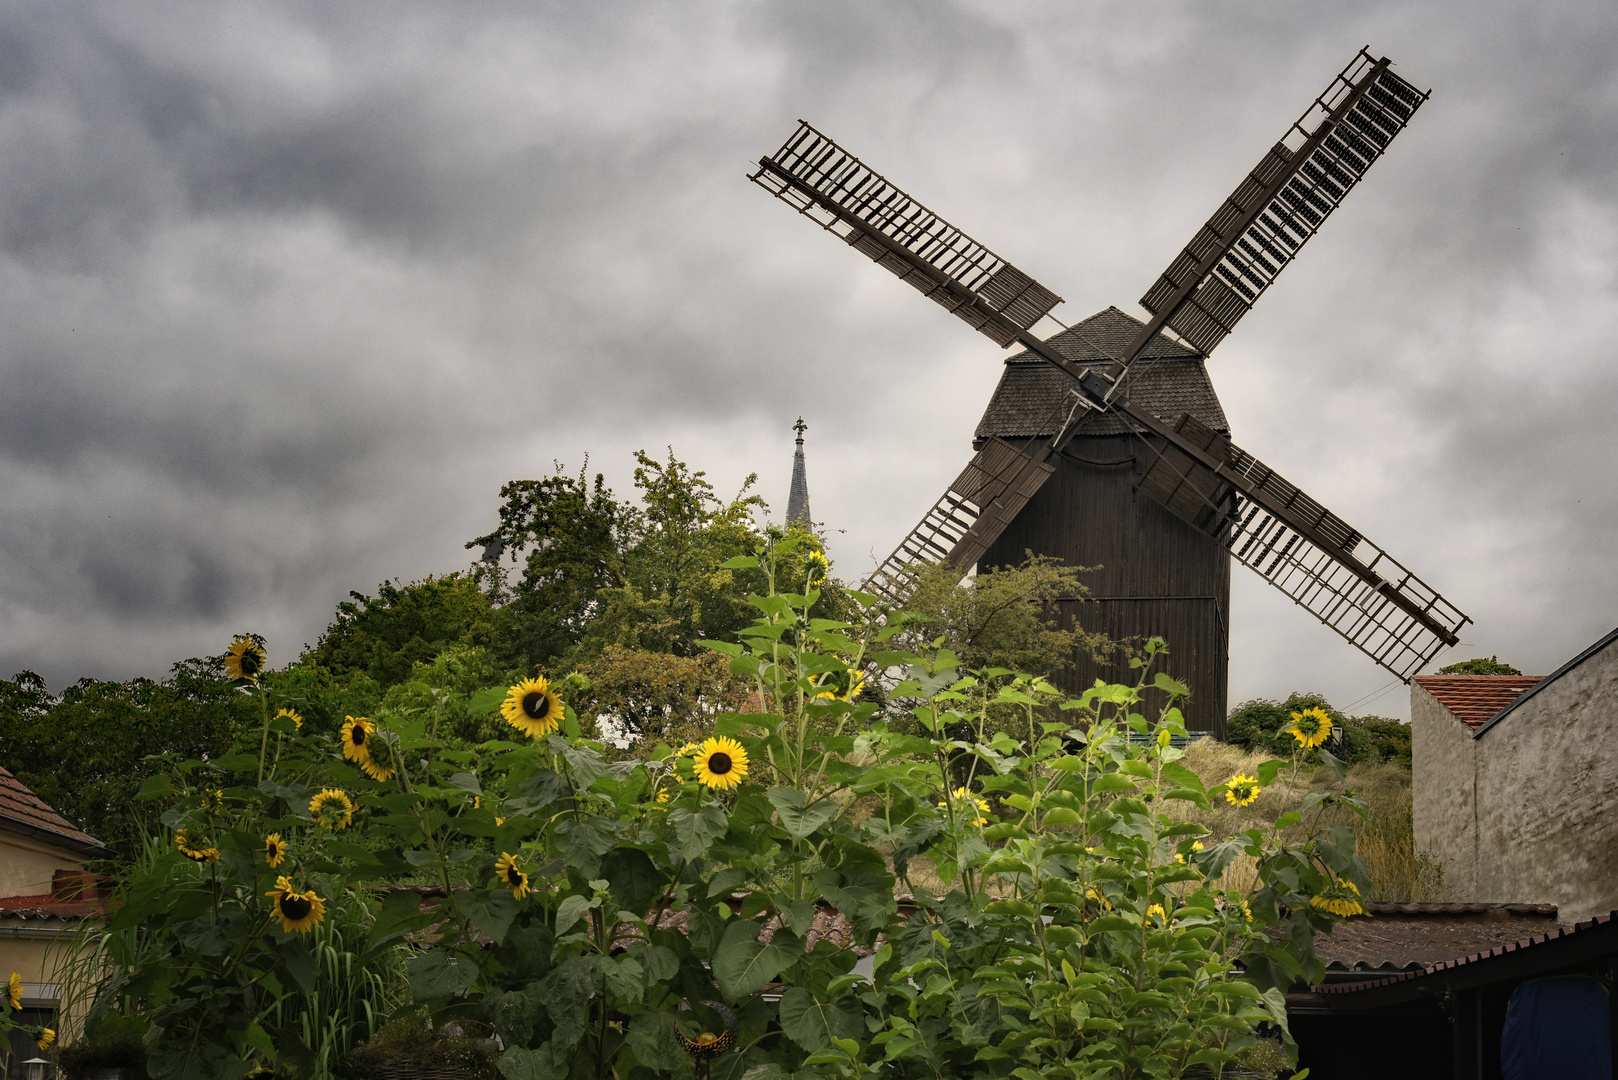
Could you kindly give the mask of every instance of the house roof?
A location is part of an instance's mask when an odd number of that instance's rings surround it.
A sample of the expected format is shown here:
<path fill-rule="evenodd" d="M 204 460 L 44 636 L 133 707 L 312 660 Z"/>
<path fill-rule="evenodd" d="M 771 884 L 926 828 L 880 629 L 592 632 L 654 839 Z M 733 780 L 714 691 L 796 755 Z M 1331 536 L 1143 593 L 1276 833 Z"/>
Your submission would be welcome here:
<path fill-rule="evenodd" d="M 1348 972 L 1395 971 L 1419 968 L 1515 942 L 1556 928 L 1556 905 L 1461 903 L 1372 903 L 1368 904 L 1369 916 L 1356 916 L 1334 927 L 1332 934 L 1315 938 L 1316 955 L 1327 965 L 1329 977 Z"/>
<path fill-rule="evenodd" d="M 1309 994 L 1288 994 L 1288 1008 L 1336 999 L 1352 1008 L 1357 997 L 1368 1007 L 1382 1001 L 1420 997 L 1427 980 L 1442 979 L 1441 985 L 1472 986 L 1491 984 L 1502 980 L 1538 977 L 1585 964 L 1593 958 L 1618 955 L 1618 911 L 1576 925 L 1559 927 L 1453 958 L 1374 978 L 1312 986 Z"/>
<path fill-rule="evenodd" d="M 1539 681 L 1536 685 L 1505 705 L 1480 728 L 1473 737 L 1479 737 L 1492 726 L 1502 720 L 1519 705 L 1579 666 L 1586 660 L 1599 653 L 1618 638 L 1618 628 L 1615 628 L 1548 676 Z"/>
<path fill-rule="evenodd" d="M 1415 677 L 1414 681 L 1469 727 L 1476 731 L 1543 681 L 1542 676 L 1470 675 L 1426 675 Z"/>
<path fill-rule="evenodd" d="M 1074 383 L 1071 377 L 1027 350 L 1007 358 L 1001 379 L 976 430 L 975 437 L 1030 438 L 1054 435 L 1067 413 L 1062 406 Z M 1152 339 L 1132 368 L 1128 389 L 1130 400 L 1171 421 L 1185 411 L 1211 429 L 1227 434 L 1230 427 L 1215 393 L 1200 354 L 1159 334 Z M 1048 344 L 1062 355 L 1083 365 L 1110 363 L 1142 328 L 1142 322 L 1111 306 L 1049 339 Z M 1091 415 L 1081 431 L 1085 435 L 1128 434 L 1131 429 L 1120 415 L 1110 412 Z"/>
<path fill-rule="evenodd" d="M 0 767 L 0 828 L 24 834 L 82 854 L 106 854 L 106 848 L 101 842 L 73 826 L 5 768 Z"/>

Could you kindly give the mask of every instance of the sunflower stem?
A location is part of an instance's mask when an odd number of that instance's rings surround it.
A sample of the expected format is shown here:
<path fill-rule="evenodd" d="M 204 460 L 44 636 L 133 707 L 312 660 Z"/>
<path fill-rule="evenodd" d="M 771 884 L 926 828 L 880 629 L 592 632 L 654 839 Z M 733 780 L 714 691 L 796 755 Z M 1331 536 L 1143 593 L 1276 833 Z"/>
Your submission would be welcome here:
<path fill-rule="evenodd" d="M 262 783 L 264 779 L 265 763 L 267 754 L 270 719 L 268 704 L 267 689 L 260 680 L 257 683 L 263 719 L 261 745 L 257 782 Z"/>

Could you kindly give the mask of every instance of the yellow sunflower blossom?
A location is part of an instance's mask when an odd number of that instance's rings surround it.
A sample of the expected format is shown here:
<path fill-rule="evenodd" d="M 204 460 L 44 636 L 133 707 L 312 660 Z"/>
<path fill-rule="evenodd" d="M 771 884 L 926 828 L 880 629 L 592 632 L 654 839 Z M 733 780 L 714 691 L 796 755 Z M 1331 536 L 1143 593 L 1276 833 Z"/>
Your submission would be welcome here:
<path fill-rule="evenodd" d="M 1320 894 L 1311 897 L 1309 902 L 1312 907 L 1344 918 L 1365 913 L 1358 888 L 1350 881 L 1338 878 Z"/>
<path fill-rule="evenodd" d="M 1232 900 L 1230 904 L 1230 910 L 1234 911 L 1240 914 L 1245 922 L 1250 923 L 1254 920 L 1250 907 L 1244 899 L 1237 898 Z"/>
<path fill-rule="evenodd" d="M 1230 804 L 1237 807 L 1244 807 L 1256 801 L 1262 789 L 1256 777 L 1238 774 L 1226 782 L 1225 797 Z"/>
<path fill-rule="evenodd" d="M 533 738 L 542 738 L 558 730 L 565 709 L 559 695 L 543 676 L 521 681 L 510 688 L 501 708 L 502 715 L 510 725 Z"/>
<path fill-rule="evenodd" d="M 657 792 L 655 801 L 660 804 L 665 804 L 669 802 L 672 795 L 672 789 L 668 787 L 663 787 Z"/>
<path fill-rule="evenodd" d="M 175 835 L 175 841 L 178 849 L 182 855 L 200 863 L 217 863 L 221 857 L 220 851 L 215 847 L 196 848 L 191 846 L 186 829 L 179 829 Z"/>
<path fill-rule="evenodd" d="M 38 1031 L 35 1041 L 38 1048 L 42 1051 L 48 1049 L 54 1042 L 56 1038 L 56 1031 L 48 1027 L 41 1027 Z"/>
<path fill-rule="evenodd" d="M 372 761 L 368 743 L 377 726 L 367 717 L 346 716 L 340 732 L 343 757 L 362 767 Z"/>
<path fill-rule="evenodd" d="M 323 899 L 312 889 L 302 892 L 298 891 L 287 877 L 278 877 L 275 889 L 265 894 L 272 899 L 274 914 L 281 924 L 282 930 L 287 933 L 307 933 L 324 920 L 325 912 Z"/>
<path fill-rule="evenodd" d="M 507 818 L 503 816 L 496 815 L 494 819 L 497 827 L 503 826 Z"/>
<path fill-rule="evenodd" d="M 1165 926 L 1168 925 L 1169 919 L 1164 907 L 1160 904 L 1152 904 L 1147 908 L 1144 918 L 1148 920 L 1155 916 L 1160 919 Z"/>
<path fill-rule="evenodd" d="M 1193 840 L 1190 854 L 1194 854 L 1204 850 L 1204 844 L 1199 840 Z M 1182 864 L 1187 864 L 1187 855 L 1184 853 L 1178 853 L 1175 857 L 1176 862 Z"/>
<path fill-rule="evenodd" d="M 227 675 L 232 681 L 256 682 L 263 671 L 266 660 L 265 649 L 250 635 L 239 635 L 233 641 L 225 656 Z"/>
<path fill-rule="evenodd" d="M 345 829 L 352 821 L 356 808 L 349 796 L 342 789 L 323 788 L 310 802 L 308 810 L 322 828 L 337 830 Z"/>
<path fill-rule="evenodd" d="M 286 856 L 289 846 L 282 838 L 279 833 L 271 833 L 266 837 L 265 850 L 265 862 L 271 869 L 278 868 Z"/>
<path fill-rule="evenodd" d="M 300 714 L 294 710 L 289 708 L 281 708 L 276 713 L 274 719 L 286 718 L 292 721 L 296 730 L 301 730 L 303 720 Z"/>
<path fill-rule="evenodd" d="M 693 756 L 701 752 L 701 748 L 697 743 L 687 741 L 674 755 L 675 758 L 689 756 Z"/>
<path fill-rule="evenodd" d="M 807 568 L 806 574 L 807 579 L 811 584 L 823 582 L 829 573 L 829 561 L 826 555 L 818 550 L 811 550 L 806 558 Z"/>
<path fill-rule="evenodd" d="M 13 1011 L 21 1009 L 22 1005 L 24 984 L 19 972 L 13 972 L 8 980 L 7 989 L 10 1007 Z"/>
<path fill-rule="evenodd" d="M 949 796 L 952 801 L 959 803 L 967 803 L 967 810 L 975 805 L 977 813 L 973 824 L 981 826 L 987 824 L 989 820 L 987 816 L 990 810 L 990 805 L 984 798 L 973 795 L 965 786 L 952 790 Z M 946 803 L 941 801 L 935 804 L 939 809 L 946 809 Z"/>
<path fill-rule="evenodd" d="M 1290 723 L 1282 729 L 1290 733 L 1302 749 L 1311 749 L 1324 744 L 1330 736 L 1332 728 L 1332 718 L 1322 708 L 1314 707 L 1299 712 L 1290 713 Z"/>
<path fill-rule="evenodd" d="M 814 680 L 814 685 L 817 691 L 814 696 L 818 699 L 848 702 L 856 700 L 864 688 L 865 682 L 864 675 L 852 669 L 845 669 L 824 673 Z"/>
<path fill-rule="evenodd" d="M 529 896 L 531 890 L 528 876 L 521 868 L 516 858 L 510 854 L 503 851 L 495 866 L 495 872 L 501 886 L 512 890 L 515 899 L 521 900 Z"/>
<path fill-rule="evenodd" d="M 1105 895 L 1100 892 L 1098 886 L 1092 885 L 1086 889 L 1086 896 L 1097 903 L 1103 910 L 1108 911 L 1112 910 L 1112 905 Z"/>
<path fill-rule="evenodd" d="M 740 743 L 729 737 L 710 737 L 704 742 L 693 763 L 696 779 L 702 784 L 713 789 L 734 789 L 748 776 L 748 755 Z"/>

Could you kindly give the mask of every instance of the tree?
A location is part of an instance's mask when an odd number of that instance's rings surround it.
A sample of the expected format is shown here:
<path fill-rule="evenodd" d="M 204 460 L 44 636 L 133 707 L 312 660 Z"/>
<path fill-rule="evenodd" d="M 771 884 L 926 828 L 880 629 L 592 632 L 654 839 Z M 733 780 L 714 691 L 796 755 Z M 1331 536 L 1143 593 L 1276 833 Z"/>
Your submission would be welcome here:
<path fill-rule="evenodd" d="M 317 645 L 306 653 L 301 660 L 318 665 L 339 678 L 362 672 L 384 689 L 408 678 L 414 663 L 428 661 L 450 644 L 488 645 L 497 632 L 497 618 L 489 597 L 470 574 L 453 573 L 440 578 L 430 577 L 406 586 L 383 582 L 375 598 L 351 591 L 352 600 L 339 603 L 335 619 Z"/>
<path fill-rule="evenodd" d="M 145 759 L 170 753 L 181 759 L 217 757 L 228 751 L 237 732 L 258 721 L 257 706 L 225 679 L 223 656 L 177 662 L 166 681 L 138 678 L 122 683 L 82 679 L 54 699 L 38 675 L 24 671 L 9 682 L 0 680 L 0 763 L 68 820 L 110 846 L 128 845 L 152 824 L 134 798 L 146 777 L 161 768 Z"/>
<path fill-rule="evenodd" d="M 1409 767 L 1411 763 L 1411 731 L 1409 725 L 1395 719 L 1374 716 L 1350 717 L 1337 710 L 1321 694 L 1293 692 L 1286 700 L 1255 699 L 1242 703 L 1229 714 L 1226 725 L 1226 742 L 1251 752 L 1266 752 L 1281 758 L 1289 757 L 1298 746 L 1294 738 L 1282 729 L 1290 722 L 1291 713 L 1319 707 L 1330 716 L 1334 725 L 1343 729 L 1343 743 L 1336 755 L 1351 764 L 1397 761 Z"/>
<path fill-rule="evenodd" d="M 644 742 L 660 740 L 675 746 L 710 735 L 715 717 L 722 712 L 756 712 L 751 681 L 730 672 L 727 658 L 715 652 L 689 657 L 610 646 L 580 667 L 589 687 L 569 700 L 582 720 L 594 723 L 601 738 L 614 734 Z"/>
<path fill-rule="evenodd" d="M 1054 602 L 1063 598 L 1088 598 L 1089 591 L 1082 581 L 1083 567 L 1069 567 L 1048 556 L 1036 556 L 1030 551 L 1018 566 L 985 569 L 963 583 L 958 569 L 944 562 L 921 569 L 918 587 L 907 608 L 926 620 L 910 637 L 916 642 L 940 636 L 968 667 L 998 667 L 1048 676 L 1082 650 L 1101 660 L 1114 645 L 1104 634 L 1088 632 L 1078 626 L 1063 630 L 1055 615 Z"/>
<path fill-rule="evenodd" d="M 1512 676 L 1519 676 L 1523 673 L 1511 665 L 1499 662 L 1497 655 L 1489 658 L 1476 658 L 1446 666 L 1440 669 L 1439 674 L 1507 675 Z"/>

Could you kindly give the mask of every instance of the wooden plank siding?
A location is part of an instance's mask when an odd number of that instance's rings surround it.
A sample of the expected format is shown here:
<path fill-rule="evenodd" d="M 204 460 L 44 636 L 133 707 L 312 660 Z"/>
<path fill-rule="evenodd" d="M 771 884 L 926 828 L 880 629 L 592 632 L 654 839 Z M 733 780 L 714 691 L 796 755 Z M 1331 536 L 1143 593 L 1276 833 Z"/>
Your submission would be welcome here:
<path fill-rule="evenodd" d="M 1163 637 L 1171 650 L 1163 669 L 1189 686 L 1193 695 L 1184 709 L 1189 729 L 1223 737 L 1228 691 L 1230 556 L 1225 549 L 1132 488 L 1148 463 L 1144 445 L 1131 435 L 1076 437 L 1056 463 L 1056 472 L 986 553 L 979 566 L 1015 565 L 1029 553 L 1054 556 L 1067 564 L 1099 568 L 1085 576 L 1095 602 L 1058 604 L 1065 626 L 1075 617 L 1085 630 L 1102 632 L 1115 639 Z M 1075 694 L 1091 686 L 1098 677 L 1110 682 L 1133 682 L 1136 677 L 1125 657 L 1100 666 L 1084 655 L 1054 674 L 1057 685 Z"/>

